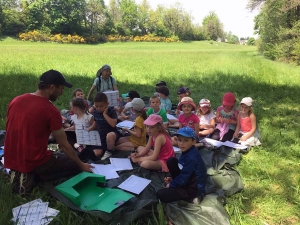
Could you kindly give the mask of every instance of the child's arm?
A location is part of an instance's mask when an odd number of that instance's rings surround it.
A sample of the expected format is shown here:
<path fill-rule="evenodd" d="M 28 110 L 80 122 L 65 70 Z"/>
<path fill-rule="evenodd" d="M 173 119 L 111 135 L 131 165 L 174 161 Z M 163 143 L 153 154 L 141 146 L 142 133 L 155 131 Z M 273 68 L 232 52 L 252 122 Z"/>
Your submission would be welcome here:
<path fill-rule="evenodd" d="M 219 111 L 217 110 L 216 115 L 215 119 L 216 117 L 216 122 L 218 123 L 222 123 L 223 122 L 223 118 L 221 116 Z"/>
<path fill-rule="evenodd" d="M 256 118 L 254 114 L 252 112 L 250 116 L 250 117 L 252 128 L 248 133 L 240 138 L 241 141 L 245 141 L 250 137 L 253 135 L 256 130 Z"/>
<path fill-rule="evenodd" d="M 122 130 L 126 131 L 132 135 L 138 137 L 136 138 L 141 138 L 142 134 L 142 129 L 139 127 L 135 126 L 135 127 L 134 131 L 129 129 L 126 127 L 125 126 Z"/>
<path fill-rule="evenodd" d="M 152 155 L 148 156 L 141 157 L 139 158 L 135 158 L 134 162 L 142 162 L 148 160 L 152 161 L 156 161 L 161 150 L 161 146 L 166 142 L 165 137 L 162 135 L 158 135 L 155 141 L 154 150 Z M 150 139 L 149 140 L 150 142 Z M 148 144 L 147 145 L 148 147 Z"/>
<path fill-rule="evenodd" d="M 90 99 L 91 96 L 93 92 L 96 87 L 94 84 L 93 84 L 87 96 L 87 100 Z"/>
<path fill-rule="evenodd" d="M 107 111 L 108 113 L 108 108 L 106 108 L 103 113 L 103 115 L 105 119 L 111 127 L 116 127 L 117 121 L 117 119 L 112 118 L 108 116 Z"/>
<path fill-rule="evenodd" d="M 169 187 L 180 187 L 184 186 L 187 183 L 190 178 L 190 177 L 194 171 L 197 162 L 194 158 L 187 160 L 184 165 L 182 169 L 181 170 L 180 174 L 171 181 Z"/>
<path fill-rule="evenodd" d="M 199 133 L 199 122 L 194 124 L 194 129 L 196 133 L 197 137 Z"/>
<path fill-rule="evenodd" d="M 88 128 L 87 129 L 88 132 L 92 130 L 95 130 L 96 128 L 96 122 L 94 121 L 92 125 Z"/>
<path fill-rule="evenodd" d="M 132 152 L 131 157 L 136 158 L 138 158 L 144 156 L 150 151 L 152 143 L 152 136 L 150 136 L 148 141 L 145 147 L 145 148 L 142 149 L 144 150 L 137 153 L 133 153 Z"/>
<path fill-rule="evenodd" d="M 122 118 L 126 119 L 130 119 L 129 118 L 127 115 L 126 117 L 126 113 L 128 109 L 129 108 L 124 108 L 122 112 L 121 113 Z"/>
<path fill-rule="evenodd" d="M 65 131 L 74 130 L 75 130 L 75 125 L 72 126 L 64 129 Z"/>
<path fill-rule="evenodd" d="M 240 115 L 238 115 L 237 119 L 237 123 L 234 135 L 233 136 L 233 137 L 238 138 L 239 133 L 240 129 Z"/>
<path fill-rule="evenodd" d="M 91 125 L 91 126 L 87 128 L 87 130 L 88 132 L 95 129 L 96 128 L 92 128 L 95 126 L 93 126 L 95 122 L 96 125 L 94 118 L 94 116 L 92 116 L 89 122 Z"/>

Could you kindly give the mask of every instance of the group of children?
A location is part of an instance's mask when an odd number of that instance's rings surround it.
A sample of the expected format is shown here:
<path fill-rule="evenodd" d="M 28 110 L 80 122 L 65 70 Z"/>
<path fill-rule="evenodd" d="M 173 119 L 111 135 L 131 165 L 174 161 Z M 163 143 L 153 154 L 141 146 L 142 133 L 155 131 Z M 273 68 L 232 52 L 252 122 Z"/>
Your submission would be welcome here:
<path fill-rule="evenodd" d="M 88 104 L 81 89 L 76 89 L 73 94 L 74 98 L 70 103 L 73 125 L 65 127 L 65 130 L 85 129 L 89 131 L 97 129 L 100 135 L 101 146 L 86 146 L 92 149 L 96 156 L 104 160 L 112 155 L 114 149 L 127 151 L 131 151 L 130 159 L 142 167 L 153 170 L 167 172 L 171 174 L 165 178 L 165 189 L 158 191 L 157 196 L 161 201 L 166 202 L 181 200 L 202 199 L 205 194 L 206 176 L 206 169 L 196 146 L 202 145 L 198 141 L 200 137 L 209 137 L 216 140 L 224 141 L 231 140 L 248 146 L 260 145 L 256 124 L 256 118 L 252 109 L 252 99 L 248 97 L 242 99 L 239 106 L 239 110 L 234 107 L 236 101 L 234 93 L 228 92 L 223 95 L 222 106 L 218 106 L 215 114 L 208 99 L 201 99 L 197 108 L 192 98 L 190 90 L 184 86 L 177 91 L 179 102 L 175 111 L 176 119 L 168 119 L 167 114 L 171 113 L 172 104 L 169 98 L 169 90 L 163 80 L 156 85 L 156 92 L 150 99 L 150 107 L 146 108 L 144 103 L 137 91 L 129 91 L 127 98 L 127 104 L 118 111 L 109 105 L 108 98 L 103 92 L 104 85 L 113 89 L 117 88 L 115 80 L 110 78 L 111 68 L 105 64 L 101 69 L 89 93 L 89 97 L 96 86 L 98 91 L 94 97 L 92 106 L 88 108 Z M 126 127 L 122 129 L 129 134 L 124 137 L 116 127 L 118 121 L 129 120 L 134 121 L 133 130 Z M 182 154 L 179 160 L 175 157 L 173 146 L 177 146 L 181 149 Z M 180 128 L 171 138 L 168 132 L 168 126 Z"/>

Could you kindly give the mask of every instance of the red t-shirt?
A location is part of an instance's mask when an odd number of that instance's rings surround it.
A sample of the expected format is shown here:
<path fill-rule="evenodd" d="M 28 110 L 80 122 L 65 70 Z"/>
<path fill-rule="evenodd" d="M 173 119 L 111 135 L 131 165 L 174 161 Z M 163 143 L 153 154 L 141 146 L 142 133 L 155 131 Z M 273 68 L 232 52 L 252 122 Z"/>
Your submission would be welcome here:
<path fill-rule="evenodd" d="M 30 172 L 35 168 L 47 162 L 51 157 L 53 153 L 47 149 L 49 134 L 54 130 L 58 130 L 62 128 L 62 121 L 60 113 L 57 109 L 47 98 L 38 96 L 31 94 L 24 94 L 13 99 L 8 106 L 6 126 L 5 148 L 4 152 L 5 156 L 5 168 L 16 170 L 25 173 Z"/>
<path fill-rule="evenodd" d="M 189 127 L 193 129 L 194 131 L 195 129 L 195 124 L 199 124 L 200 121 L 198 116 L 193 113 L 190 116 L 186 117 L 185 118 L 184 114 L 181 114 L 178 118 L 179 123 L 183 124 L 182 125 L 182 127 Z"/>

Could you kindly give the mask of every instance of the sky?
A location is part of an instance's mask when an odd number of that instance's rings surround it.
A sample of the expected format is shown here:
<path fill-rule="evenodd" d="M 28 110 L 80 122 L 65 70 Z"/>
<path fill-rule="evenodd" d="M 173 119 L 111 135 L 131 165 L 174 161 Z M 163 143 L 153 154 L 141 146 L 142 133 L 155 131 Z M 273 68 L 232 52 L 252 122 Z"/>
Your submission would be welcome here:
<path fill-rule="evenodd" d="M 209 14 L 210 11 L 214 11 L 218 16 L 224 27 L 224 31 L 227 32 L 231 31 L 233 34 L 238 36 L 239 38 L 244 37 L 256 37 L 253 33 L 254 21 L 253 23 L 254 17 L 258 14 L 258 10 L 251 12 L 246 8 L 248 1 L 249 0 L 188 0 L 148 0 L 152 8 L 155 9 L 158 4 L 169 7 L 177 2 L 181 4 L 184 10 L 190 13 L 194 19 L 193 23 L 197 23 L 201 24 L 204 17 Z M 135 2 L 139 4 L 142 0 L 135 0 Z"/>

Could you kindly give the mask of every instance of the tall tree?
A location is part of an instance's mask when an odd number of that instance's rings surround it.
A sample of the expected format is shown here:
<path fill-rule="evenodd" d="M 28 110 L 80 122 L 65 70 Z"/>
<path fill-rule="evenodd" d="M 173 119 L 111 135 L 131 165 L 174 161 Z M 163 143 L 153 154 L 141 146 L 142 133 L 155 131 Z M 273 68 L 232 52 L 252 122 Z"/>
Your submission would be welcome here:
<path fill-rule="evenodd" d="M 107 20 L 108 19 L 107 16 L 105 9 L 105 5 L 103 0 L 88 0 L 86 7 L 86 15 L 85 15 L 87 23 L 89 24 L 90 32 L 91 30 L 91 35 L 94 35 L 96 30 L 96 33 L 103 33 L 104 28 Z"/>
<path fill-rule="evenodd" d="M 216 41 L 219 38 L 223 38 L 224 34 L 223 27 L 223 25 L 215 12 L 212 11 L 204 18 L 202 23 L 203 25 L 203 27 L 209 38 Z"/>

